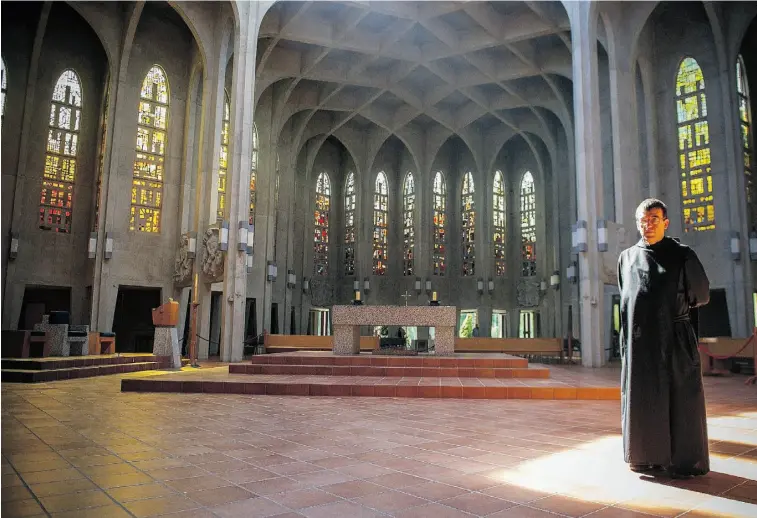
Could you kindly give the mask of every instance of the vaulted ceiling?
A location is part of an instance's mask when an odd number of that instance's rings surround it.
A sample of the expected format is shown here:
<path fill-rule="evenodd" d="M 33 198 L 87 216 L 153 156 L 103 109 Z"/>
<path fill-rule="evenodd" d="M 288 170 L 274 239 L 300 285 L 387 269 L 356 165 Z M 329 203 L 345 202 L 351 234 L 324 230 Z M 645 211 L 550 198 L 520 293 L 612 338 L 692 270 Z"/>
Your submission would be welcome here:
<path fill-rule="evenodd" d="M 386 1 L 296 2 L 277 2 L 266 14 L 259 33 L 256 96 L 260 96 L 268 87 L 276 90 L 275 103 L 287 106 L 286 113 L 329 113 L 335 130 L 346 123 L 361 128 L 376 125 L 391 133 L 416 129 L 424 131 L 440 126 L 450 133 L 506 127 L 517 133 L 537 125 L 546 126 L 549 118 L 568 119 L 572 104 L 570 23 L 561 2 L 390 2 Z"/>

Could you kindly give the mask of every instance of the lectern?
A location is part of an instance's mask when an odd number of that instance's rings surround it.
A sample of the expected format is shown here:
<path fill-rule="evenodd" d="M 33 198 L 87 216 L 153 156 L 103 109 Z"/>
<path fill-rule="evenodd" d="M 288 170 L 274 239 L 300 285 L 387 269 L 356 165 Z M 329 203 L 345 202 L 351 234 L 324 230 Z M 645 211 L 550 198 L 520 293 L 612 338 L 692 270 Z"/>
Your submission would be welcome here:
<path fill-rule="evenodd" d="M 156 356 L 161 356 L 170 358 L 170 364 L 173 369 L 181 369 L 181 359 L 177 328 L 179 316 L 179 303 L 169 298 L 169 301 L 156 308 L 152 309 L 152 320 L 155 327 L 154 336 L 153 354 Z"/>

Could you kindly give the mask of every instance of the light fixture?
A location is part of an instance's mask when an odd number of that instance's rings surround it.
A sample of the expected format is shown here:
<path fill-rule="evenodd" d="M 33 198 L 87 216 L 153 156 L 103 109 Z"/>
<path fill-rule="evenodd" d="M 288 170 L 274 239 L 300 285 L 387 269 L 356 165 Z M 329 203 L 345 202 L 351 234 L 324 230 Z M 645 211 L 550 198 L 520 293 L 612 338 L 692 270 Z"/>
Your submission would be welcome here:
<path fill-rule="evenodd" d="M 287 272 L 287 286 L 290 288 L 294 288 L 296 284 L 296 276 L 294 270 L 289 269 Z"/>
<path fill-rule="evenodd" d="M 307 293 L 309 291 L 310 287 L 310 281 L 307 277 L 303 277 L 302 285 L 303 293 Z"/>
<path fill-rule="evenodd" d="M 550 284 L 553 289 L 558 290 L 560 285 L 560 275 L 558 270 L 555 270 L 551 276 L 550 279 Z"/>
<path fill-rule="evenodd" d="M 547 291 L 547 284 L 546 280 L 541 280 L 540 283 L 540 291 L 543 293 Z"/>
<path fill-rule="evenodd" d="M 757 261 L 757 231 L 752 231 L 749 236 L 749 245 L 750 259 L 753 261 Z"/>
<path fill-rule="evenodd" d="M 477 289 L 479 293 L 483 293 L 484 285 L 483 279 L 482 278 L 478 278 L 477 281 Z"/>
<path fill-rule="evenodd" d="M 275 282 L 277 278 L 277 266 L 275 262 L 273 261 L 267 261 L 267 280 L 271 282 Z"/>
<path fill-rule="evenodd" d="M 360 289 L 360 281 L 356 279 L 356 280 L 353 281 L 353 291 L 359 291 Z"/>
<path fill-rule="evenodd" d="M 228 251 L 229 225 L 228 221 L 223 220 L 220 225 L 219 231 L 220 251 Z"/>
<path fill-rule="evenodd" d="M 432 283 L 430 279 L 426 279 L 425 284 L 425 289 L 428 295 L 430 295 L 432 291 Z"/>
<path fill-rule="evenodd" d="M 106 234 L 104 256 L 105 259 L 111 259 L 113 254 L 114 246 L 114 241 L 111 233 L 106 231 Z"/>
<path fill-rule="evenodd" d="M 97 241 L 97 232 L 91 232 L 88 243 L 88 258 L 92 259 L 96 257 Z"/>
<path fill-rule="evenodd" d="M 608 240 L 607 221 L 606 219 L 602 219 L 597 221 L 597 243 L 598 251 L 604 252 L 608 251 L 609 247 Z"/>
<path fill-rule="evenodd" d="M 197 233 L 193 231 L 188 233 L 188 238 L 187 257 L 194 258 L 196 254 Z"/>
<path fill-rule="evenodd" d="M 15 260 L 17 258 L 19 246 L 19 232 L 11 232 L 11 237 L 9 257 L 11 260 Z"/>
<path fill-rule="evenodd" d="M 740 244 L 740 234 L 736 231 L 732 231 L 730 239 L 730 248 L 731 256 L 734 261 L 739 261 L 741 257 Z"/>
<path fill-rule="evenodd" d="M 586 252 L 588 251 L 588 245 L 587 222 L 584 220 L 578 220 L 574 226 L 573 224 L 572 243 L 573 253 Z"/>
<path fill-rule="evenodd" d="M 416 277 L 414 285 L 416 293 L 419 294 L 420 294 L 422 290 L 421 285 L 422 285 L 420 277 Z"/>
<path fill-rule="evenodd" d="M 567 267 L 566 272 L 566 278 L 567 276 L 569 282 L 575 284 L 577 281 L 577 265 L 574 261 Z"/>
<path fill-rule="evenodd" d="M 364 278 L 363 287 L 365 292 L 368 293 L 370 290 L 370 282 L 368 277 L 366 277 Z"/>
<path fill-rule="evenodd" d="M 238 222 L 238 238 L 237 249 L 242 252 L 246 252 L 247 248 L 248 236 L 249 224 L 247 220 L 243 220 Z"/>
<path fill-rule="evenodd" d="M 253 269 L 253 256 L 251 248 L 248 248 L 247 254 L 246 257 L 246 267 L 247 273 L 252 273 Z"/>
<path fill-rule="evenodd" d="M 489 293 L 493 293 L 495 288 L 495 284 L 493 279 L 489 279 L 488 282 L 488 289 Z"/>
<path fill-rule="evenodd" d="M 248 254 L 251 254 L 254 246 L 255 225 L 253 224 L 249 224 L 247 235 L 247 246 Z"/>

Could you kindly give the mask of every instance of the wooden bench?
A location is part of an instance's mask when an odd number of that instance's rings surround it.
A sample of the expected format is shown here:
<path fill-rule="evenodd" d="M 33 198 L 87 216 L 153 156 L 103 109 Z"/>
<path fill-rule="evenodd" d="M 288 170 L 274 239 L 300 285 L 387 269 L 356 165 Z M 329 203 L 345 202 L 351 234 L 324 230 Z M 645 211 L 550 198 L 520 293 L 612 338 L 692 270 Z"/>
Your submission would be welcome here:
<path fill-rule="evenodd" d="M 88 355 L 115 354 L 115 335 L 112 333 L 107 333 L 104 335 L 99 332 L 89 332 L 89 340 Z"/>
<path fill-rule="evenodd" d="M 749 338 L 715 337 L 711 338 L 700 338 L 699 343 L 699 352 L 703 375 L 724 374 L 729 372 L 728 364 L 731 358 L 750 358 L 755 360 L 755 368 L 757 368 L 757 345 L 755 342 L 757 337 L 753 338 L 749 344 L 743 347 Z M 714 358 L 708 354 L 708 352 L 712 355 L 724 358 Z"/>
<path fill-rule="evenodd" d="M 285 352 L 302 350 L 323 351 L 331 351 L 333 346 L 333 336 L 295 335 L 278 335 L 266 334 L 264 337 L 264 343 L 266 352 Z M 379 337 L 369 336 L 360 336 L 360 347 L 361 351 L 370 351 L 379 348 Z"/>
<path fill-rule="evenodd" d="M 558 338 L 494 338 L 475 337 L 471 338 L 455 338 L 455 353 L 462 353 L 482 352 L 495 353 L 520 354 L 541 355 L 548 356 L 559 355 L 561 363 L 564 361 L 564 353 L 562 345 L 562 339 Z"/>

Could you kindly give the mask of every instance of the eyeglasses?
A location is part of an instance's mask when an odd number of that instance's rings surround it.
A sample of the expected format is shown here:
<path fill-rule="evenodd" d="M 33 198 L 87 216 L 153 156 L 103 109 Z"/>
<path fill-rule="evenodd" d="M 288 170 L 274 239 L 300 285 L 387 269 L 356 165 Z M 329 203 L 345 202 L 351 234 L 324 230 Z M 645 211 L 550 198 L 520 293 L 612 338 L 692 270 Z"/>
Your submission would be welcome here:
<path fill-rule="evenodd" d="M 655 226 L 659 224 L 664 220 L 657 216 L 651 216 L 653 217 L 643 218 L 639 218 L 638 221 L 639 225 L 644 226 Z"/>

